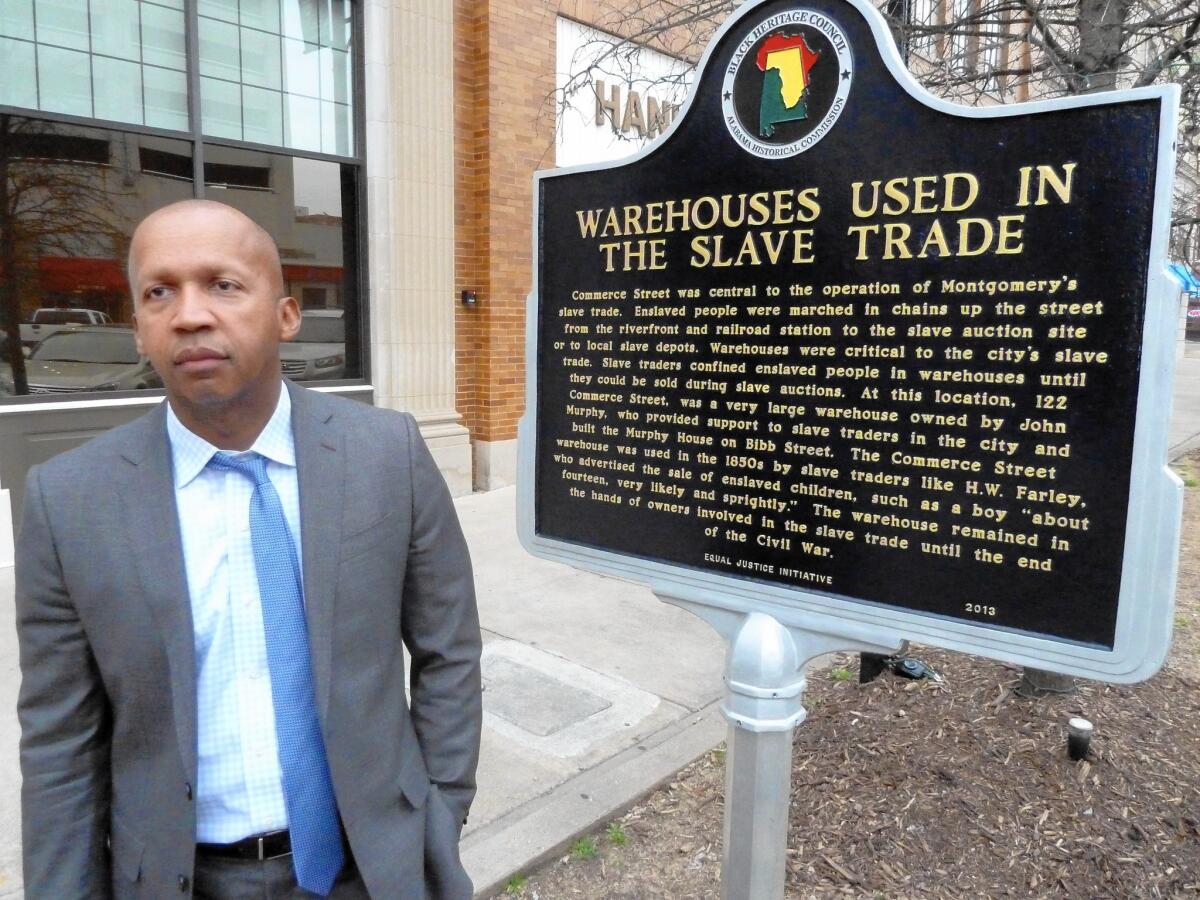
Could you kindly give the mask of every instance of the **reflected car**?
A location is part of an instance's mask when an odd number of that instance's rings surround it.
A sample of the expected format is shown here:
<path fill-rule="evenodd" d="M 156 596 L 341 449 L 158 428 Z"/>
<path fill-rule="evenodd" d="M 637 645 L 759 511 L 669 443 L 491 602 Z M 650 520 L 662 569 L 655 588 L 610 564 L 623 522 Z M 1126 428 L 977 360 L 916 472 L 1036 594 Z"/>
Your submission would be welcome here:
<path fill-rule="evenodd" d="M 60 330 L 92 325 L 97 326 L 113 324 L 110 315 L 100 311 L 80 308 L 43 308 L 35 311 L 27 324 L 20 324 L 20 337 L 23 345 L 31 348 L 41 341 Z"/>
<path fill-rule="evenodd" d="M 132 329 L 117 327 L 78 327 L 53 333 L 40 342 L 25 362 L 26 374 L 30 394 L 66 393 L 86 391 L 111 391 L 161 388 L 162 382 L 147 358 L 139 356 Z M 0 392 L 10 394 L 14 392 L 12 374 L 6 371 L 0 378 Z"/>
<path fill-rule="evenodd" d="M 309 310 L 303 312 L 300 329 L 293 341 L 280 346 L 281 367 L 284 375 L 293 380 L 308 380 L 339 379 L 345 377 L 345 323 L 342 310 Z"/>

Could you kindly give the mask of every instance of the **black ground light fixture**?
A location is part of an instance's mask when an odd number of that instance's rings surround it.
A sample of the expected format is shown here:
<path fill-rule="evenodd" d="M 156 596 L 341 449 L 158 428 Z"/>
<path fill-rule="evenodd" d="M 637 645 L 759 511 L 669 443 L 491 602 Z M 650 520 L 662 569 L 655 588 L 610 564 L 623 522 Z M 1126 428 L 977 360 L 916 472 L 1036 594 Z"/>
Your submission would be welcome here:
<path fill-rule="evenodd" d="M 1068 754 L 1071 760 L 1080 761 L 1087 757 L 1092 737 L 1094 733 L 1094 725 L 1088 720 L 1081 717 L 1071 717 L 1068 722 Z"/>
<path fill-rule="evenodd" d="M 912 680 L 928 679 L 939 683 L 945 680 L 934 669 L 919 659 L 900 654 L 888 656 L 863 652 L 860 656 L 860 666 L 859 683 L 864 684 L 874 680 L 886 669 L 891 671 L 896 676 Z"/>

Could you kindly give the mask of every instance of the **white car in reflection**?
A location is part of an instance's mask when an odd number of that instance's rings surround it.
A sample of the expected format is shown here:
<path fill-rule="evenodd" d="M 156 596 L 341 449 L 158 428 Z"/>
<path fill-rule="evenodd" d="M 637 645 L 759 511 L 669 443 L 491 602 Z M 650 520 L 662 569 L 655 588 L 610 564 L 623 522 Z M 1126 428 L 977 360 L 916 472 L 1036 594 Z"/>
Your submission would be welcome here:
<path fill-rule="evenodd" d="M 40 342 L 25 362 L 26 376 L 30 394 L 67 393 L 86 391 L 117 391 L 156 388 L 162 387 L 162 382 L 148 360 L 138 354 L 132 329 L 119 327 L 74 327 L 53 333 Z M 0 393 L 14 394 L 11 371 L 6 371 L 0 378 Z"/>
<path fill-rule="evenodd" d="M 345 323 L 342 309 L 304 310 L 300 329 L 293 341 L 280 346 L 281 365 L 283 374 L 292 380 L 301 381 L 345 378 Z"/>

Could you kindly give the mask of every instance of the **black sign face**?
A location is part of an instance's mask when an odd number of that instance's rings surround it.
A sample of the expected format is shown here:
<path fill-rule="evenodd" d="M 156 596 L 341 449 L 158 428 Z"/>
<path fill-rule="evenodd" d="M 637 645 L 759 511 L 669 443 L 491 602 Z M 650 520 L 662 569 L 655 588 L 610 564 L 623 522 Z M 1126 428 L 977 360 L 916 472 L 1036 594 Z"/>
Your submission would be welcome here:
<path fill-rule="evenodd" d="M 535 531 L 538 536 L 696 569 L 1105 648 L 1113 647 L 1124 548 L 1158 156 L 1161 98 L 1060 108 L 1030 114 L 969 117 L 932 107 L 912 97 L 884 66 L 867 21 L 848 3 L 814 2 L 756 6 L 721 37 L 678 126 L 655 150 L 619 168 L 548 175 L 539 180 Z"/>

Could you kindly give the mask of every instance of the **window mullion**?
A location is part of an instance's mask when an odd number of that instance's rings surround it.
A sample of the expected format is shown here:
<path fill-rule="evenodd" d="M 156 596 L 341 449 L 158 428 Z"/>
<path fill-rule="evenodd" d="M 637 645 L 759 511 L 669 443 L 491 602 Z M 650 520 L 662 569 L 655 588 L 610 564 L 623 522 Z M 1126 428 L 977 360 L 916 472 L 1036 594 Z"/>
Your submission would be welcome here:
<path fill-rule="evenodd" d="M 201 115 L 199 39 L 198 0 L 184 0 L 185 12 L 185 31 L 187 70 L 187 87 L 189 120 L 193 151 L 193 190 L 195 198 L 203 198 L 205 193 L 203 131 Z"/>

